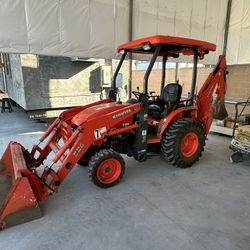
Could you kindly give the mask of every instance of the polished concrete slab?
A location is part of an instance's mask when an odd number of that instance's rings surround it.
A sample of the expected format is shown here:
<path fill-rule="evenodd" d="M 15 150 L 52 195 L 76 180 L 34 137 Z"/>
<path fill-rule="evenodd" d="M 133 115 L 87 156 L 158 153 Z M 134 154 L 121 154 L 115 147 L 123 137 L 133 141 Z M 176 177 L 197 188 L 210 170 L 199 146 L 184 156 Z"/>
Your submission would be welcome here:
<path fill-rule="evenodd" d="M 109 189 L 101 189 L 93 185 L 88 177 L 87 168 L 79 166 L 75 167 L 60 188 L 59 193 L 54 195 L 41 204 L 44 216 L 39 219 L 24 224 L 9 228 L 0 232 L 0 249 L 56 249 L 125 250 L 132 249 L 165 250 L 180 249 L 187 250 L 220 249 L 245 250 L 250 249 L 250 163 L 249 159 L 239 164 L 232 165 L 229 160 L 231 153 L 229 149 L 230 138 L 210 133 L 204 154 L 200 161 L 191 168 L 187 169 L 178 169 L 169 165 L 159 156 L 152 156 L 146 163 L 139 163 L 131 158 L 125 158 L 127 167 L 125 176 L 119 185 Z M 0 114 L 0 153 L 1 155 L 10 140 L 17 140 L 30 149 L 36 142 L 46 128 L 47 124 L 28 120 L 24 112 L 15 110 L 16 112 Z"/>

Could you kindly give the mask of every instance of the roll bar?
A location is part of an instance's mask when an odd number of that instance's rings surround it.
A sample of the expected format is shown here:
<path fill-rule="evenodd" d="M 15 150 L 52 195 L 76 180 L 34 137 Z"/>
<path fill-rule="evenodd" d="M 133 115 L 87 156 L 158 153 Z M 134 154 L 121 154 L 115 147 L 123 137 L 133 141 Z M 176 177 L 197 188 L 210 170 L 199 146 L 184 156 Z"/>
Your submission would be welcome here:
<path fill-rule="evenodd" d="M 112 83 L 113 87 L 113 90 L 117 89 L 116 88 L 116 80 L 119 72 L 124 60 L 125 60 L 127 54 L 127 50 L 125 50 L 123 54 L 122 55 L 122 56 L 116 69 L 114 74 Z"/>
<path fill-rule="evenodd" d="M 156 48 L 154 53 L 151 59 L 148 67 L 144 76 L 144 80 L 143 84 L 144 88 L 143 90 L 144 94 L 147 94 L 148 92 L 148 79 L 153 67 L 156 60 L 162 48 L 162 45 L 158 45 Z"/>
<path fill-rule="evenodd" d="M 148 82 L 149 76 L 153 68 L 155 62 L 161 51 L 162 47 L 162 45 L 157 45 L 157 46 L 150 61 L 149 65 L 144 76 L 143 86 L 143 90 L 144 94 L 148 94 Z M 190 96 L 189 101 L 190 99 L 190 104 L 193 104 L 195 92 L 197 76 L 197 69 L 198 59 L 199 55 L 197 50 L 194 50 L 193 65 L 193 71 L 191 87 Z M 118 74 L 128 52 L 129 51 L 125 50 L 114 73 L 112 84 L 113 84 L 113 90 L 116 90 L 116 82 Z M 162 70 L 161 90 L 163 89 L 165 82 L 165 71 L 167 58 L 167 54 L 166 53 L 163 57 L 162 64 L 163 62 L 162 69 Z"/>

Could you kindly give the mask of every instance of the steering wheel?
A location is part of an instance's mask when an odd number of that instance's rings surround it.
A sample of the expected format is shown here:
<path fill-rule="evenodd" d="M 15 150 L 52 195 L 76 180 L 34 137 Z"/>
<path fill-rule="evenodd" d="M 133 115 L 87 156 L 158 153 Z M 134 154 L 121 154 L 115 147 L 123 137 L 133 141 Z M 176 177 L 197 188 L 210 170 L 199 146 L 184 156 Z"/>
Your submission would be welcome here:
<path fill-rule="evenodd" d="M 137 100 L 139 100 L 141 93 L 137 91 L 132 91 L 131 93 L 135 96 Z"/>

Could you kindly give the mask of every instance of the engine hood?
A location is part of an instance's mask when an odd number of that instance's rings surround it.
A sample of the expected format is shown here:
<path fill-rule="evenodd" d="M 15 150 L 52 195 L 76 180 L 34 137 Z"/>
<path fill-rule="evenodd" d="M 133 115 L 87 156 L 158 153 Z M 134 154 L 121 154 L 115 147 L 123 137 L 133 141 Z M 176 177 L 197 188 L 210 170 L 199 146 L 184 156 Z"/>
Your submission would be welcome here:
<path fill-rule="evenodd" d="M 111 103 L 101 104 L 93 106 L 90 107 L 85 109 L 77 114 L 72 118 L 72 123 L 78 126 L 87 121 L 95 118 L 99 118 L 104 115 L 115 111 L 128 106 L 130 105 L 129 103 L 125 103 L 119 104 L 113 102 Z"/>

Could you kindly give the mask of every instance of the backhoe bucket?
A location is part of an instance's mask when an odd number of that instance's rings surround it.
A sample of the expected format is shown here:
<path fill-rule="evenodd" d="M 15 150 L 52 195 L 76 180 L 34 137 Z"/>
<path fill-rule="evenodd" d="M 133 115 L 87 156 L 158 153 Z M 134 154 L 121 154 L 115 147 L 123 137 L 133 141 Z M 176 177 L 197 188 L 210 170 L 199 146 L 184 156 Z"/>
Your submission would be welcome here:
<path fill-rule="evenodd" d="M 36 196 L 34 192 L 39 187 L 40 183 L 38 181 L 34 181 L 34 177 L 32 175 L 24 176 L 23 173 L 28 170 L 23 153 L 23 147 L 19 143 L 15 142 L 11 142 L 8 146 L 2 157 L 0 161 L 0 203 L 1 207 L 0 212 L 0 228 L 3 229 L 4 227 L 19 224 L 41 217 L 41 211 L 38 205 L 38 201 Z"/>
<path fill-rule="evenodd" d="M 219 98 L 217 99 L 213 105 L 213 118 L 219 120 L 223 120 L 228 117 L 228 113 L 226 109 L 225 104 L 224 98 L 219 99 Z"/>

